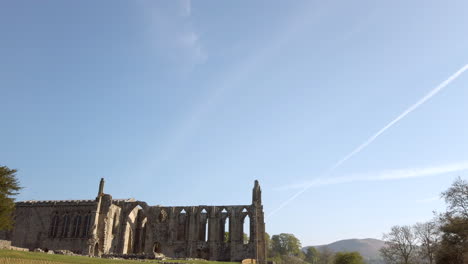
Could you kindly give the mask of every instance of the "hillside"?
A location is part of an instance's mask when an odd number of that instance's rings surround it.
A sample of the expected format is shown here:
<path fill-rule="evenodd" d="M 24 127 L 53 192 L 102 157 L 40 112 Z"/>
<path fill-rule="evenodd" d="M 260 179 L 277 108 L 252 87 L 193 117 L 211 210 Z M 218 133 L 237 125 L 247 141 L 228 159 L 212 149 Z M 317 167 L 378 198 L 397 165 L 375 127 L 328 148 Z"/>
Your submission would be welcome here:
<path fill-rule="evenodd" d="M 360 253 L 369 263 L 380 263 L 379 249 L 384 246 L 384 241 L 381 240 L 368 238 L 369 239 L 350 239 L 337 241 L 326 245 L 312 246 L 320 250 L 326 247 L 334 252 L 343 251 L 356 251 Z"/>

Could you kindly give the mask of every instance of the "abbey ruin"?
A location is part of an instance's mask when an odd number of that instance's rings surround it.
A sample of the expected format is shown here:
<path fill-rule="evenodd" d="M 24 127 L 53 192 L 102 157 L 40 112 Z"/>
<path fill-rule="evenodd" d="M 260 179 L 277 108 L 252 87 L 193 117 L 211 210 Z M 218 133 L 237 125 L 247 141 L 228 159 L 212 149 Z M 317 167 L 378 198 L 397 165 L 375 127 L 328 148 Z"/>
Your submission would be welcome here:
<path fill-rule="evenodd" d="M 38 248 L 50 250 L 69 250 L 78 254 L 98 256 L 105 254 L 148 254 L 161 253 L 168 257 L 179 258 L 201 258 L 209 260 L 232 261 L 240 261 L 244 259 L 256 259 L 258 263 L 266 263 L 265 227 L 260 184 L 255 180 L 251 205 L 190 206 L 149 206 L 144 202 L 131 199 L 113 199 L 111 195 L 104 193 L 104 179 L 101 180 L 97 197 L 93 200 L 41 201 L 25 201 L 16 203 L 15 225 L 9 236 L 13 246 L 33 249 Z M 250 221 L 248 239 L 244 237 L 244 224 Z"/>

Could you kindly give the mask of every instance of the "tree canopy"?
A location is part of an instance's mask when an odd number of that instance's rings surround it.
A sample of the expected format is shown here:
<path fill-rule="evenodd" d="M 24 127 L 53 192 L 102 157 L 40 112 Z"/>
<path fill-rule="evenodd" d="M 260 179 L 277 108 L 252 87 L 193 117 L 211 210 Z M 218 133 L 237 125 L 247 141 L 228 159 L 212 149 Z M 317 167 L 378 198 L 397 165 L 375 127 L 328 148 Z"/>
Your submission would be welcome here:
<path fill-rule="evenodd" d="M 364 260 L 360 253 L 358 252 L 337 252 L 335 255 L 334 260 L 334 264 L 365 264 Z"/>
<path fill-rule="evenodd" d="M 468 263 L 468 182 L 459 177 L 451 186 L 448 190 L 442 193 L 442 198 L 444 198 L 447 205 L 447 209 L 445 213 L 437 214 L 437 218 L 425 223 L 419 223 L 413 226 L 394 226 L 389 233 L 384 235 L 385 245 L 380 251 L 383 258 L 389 264 L 411 264 L 415 263 L 442 264 L 464 264 Z"/>
<path fill-rule="evenodd" d="M 312 247 L 307 247 L 305 251 L 305 258 L 304 260 L 309 263 L 313 264 L 317 264 L 319 259 L 319 252 L 316 248 Z"/>
<path fill-rule="evenodd" d="M 280 255 L 289 256 L 298 256 L 302 253 L 301 250 L 301 244 L 298 238 L 297 238 L 292 234 L 280 233 L 282 234 L 277 235 L 273 235 L 271 239 L 272 249 L 273 252 Z"/>
<path fill-rule="evenodd" d="M 443 192 L 442 196 L 445 200 L 447 204 L 447 212 L 441 215 L 440 216 L 440 230 L 442 234 L 441 240 L 435 255 L 437 263 L 448 263 L 459 264 L 468 263 L 468 182 L 459 178 L 458 178 L 447 191 Z"/>
<path fill-rule="evenodd" d="M 12 215 L 14 210 L 14 197 L 21 188 L 17 179 L 16 178 L 16 169 L 10 169 L 5 166 L 0 166 L 0 230 L 7 230 L 11 228 L 13 223 L 12 219 Z"/>

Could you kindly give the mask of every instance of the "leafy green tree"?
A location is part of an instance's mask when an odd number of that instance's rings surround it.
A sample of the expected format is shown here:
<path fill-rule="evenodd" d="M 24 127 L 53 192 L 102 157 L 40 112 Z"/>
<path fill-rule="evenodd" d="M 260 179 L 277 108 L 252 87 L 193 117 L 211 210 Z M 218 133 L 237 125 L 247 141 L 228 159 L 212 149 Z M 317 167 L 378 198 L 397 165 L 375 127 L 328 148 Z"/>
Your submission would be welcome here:
<path fill-rule="evenodd" d="M 243 243 L 246 244 L 249 242 L 249 236 L 245 233 L 243 233 Z"/>
<path fill-rule="evenodd" d="M 271 240 L 272 248 L 274 255 L 289 256 L 301 256 L 302 252 L 301 251 L 301 244 L 298 238 L 297 238 L 292 234 L 290 234 L 282 233 L 278 235 L 274 235 Z"/>
<path fill-rule="evenodd" d="M 0 230 L 7 230 L 11 229 L 13 223 L 12 216 L 14 209 L 14 197 L 21 188 L 17 179 L 16 178 L 16 169 L 10 169 L 5 166 L 0 166 Z"/>
<path fill-rule="evenodd" d="M 337 252 L 335 255 L 333 264 L 365 264 L 363 257 L 361 256 L 359 252 Z"/>
<path fill-rule="evenodd" d="M 319 256 L 317 264 L 332 264 L 334 261 L 334 256 L 335 254 L 332 250 L 327 247 L 321 247 L 319 251 Z"/>
<path fill-rule="evenodd" d="M 267 252 L 267 257 L 273 257 L 272 248 L 271 240 L 270 236 L 266 231 L 265 234 L 265 241 Z"/>
<path fill-rule="evenodd" d="M 312 264 L 317 264 L 320 257 L 319 255 L 319 251 L 316 248 L 312 247 L 307 247 L 305 253 L 305 261 Z"/>

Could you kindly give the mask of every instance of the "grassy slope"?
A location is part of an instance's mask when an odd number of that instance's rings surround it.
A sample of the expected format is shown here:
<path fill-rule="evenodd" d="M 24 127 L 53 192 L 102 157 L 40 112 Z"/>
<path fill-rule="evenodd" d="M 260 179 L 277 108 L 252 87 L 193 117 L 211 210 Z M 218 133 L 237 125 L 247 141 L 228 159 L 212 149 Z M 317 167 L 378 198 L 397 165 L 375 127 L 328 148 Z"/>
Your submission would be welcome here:
<path fill-rule="evenodd" d="M 74 256 L 56 255 L 41 253 L 30 252 L 26 252 L 7 250 L 0 250 L 0 258 L 8 258 L 25 259 L 38 260 L 53 261 L 65 263 L 76 263 L 105 264 L 116 263 L 114 264 L 137 263 L 142 263 L 141 261 L 121 260 L 116 260 L 96 258 L 91 258 L 83 256 Z M 195 264 L 232 264 L 232 262 L 224 262 L 202 261 L 185 261 L 179 260 L 175 261 L 169 260 L 164 261 L 167 262 L 173 262 Z M 160 263 L 157 261 L 151 261 L 151 263 Z"/>

